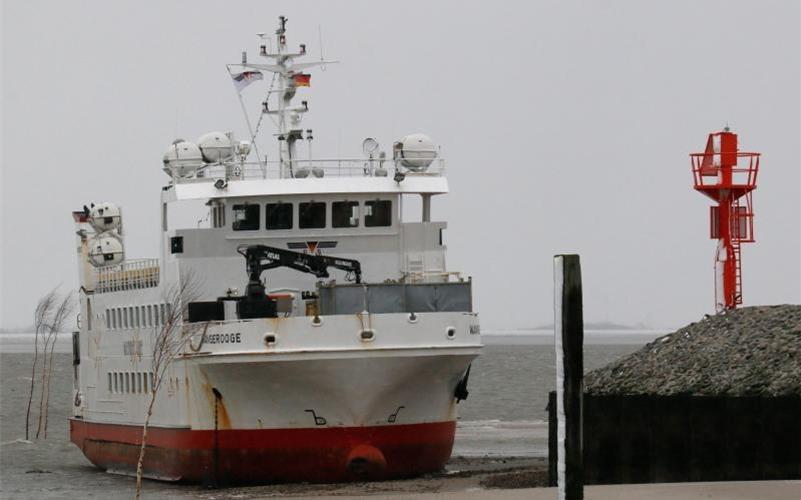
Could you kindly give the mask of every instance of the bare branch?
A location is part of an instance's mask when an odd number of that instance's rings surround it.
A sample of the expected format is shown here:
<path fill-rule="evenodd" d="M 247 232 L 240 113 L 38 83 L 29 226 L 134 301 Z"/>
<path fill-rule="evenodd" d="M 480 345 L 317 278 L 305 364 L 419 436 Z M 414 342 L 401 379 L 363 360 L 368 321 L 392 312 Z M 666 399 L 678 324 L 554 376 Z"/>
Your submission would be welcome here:
<path fill-rule="evenodd" d="M 49 353 L 45 345 L 45 358 L 46 368 L 43 372 L 46 374 L 45 381 L 42 390 L 45 394 L 43 431 L 45 440 L 47 437 L 47 433 L 49 409 L 49 402 L 52 373 L 52 368 L 54 349 L 58 334 L 62 332 L 65 320 L 72 312 L 74 308 L 74 294 L 71 292 L 65 296 L 56 310 L 50 328 L 50 342 Z"/>
<path fill-rule="evenodd" d="M 25 439 L 29 441 L 30 416 L 31 406 L 34 394 L 36 375 L 36 369 L 38 361 L 39 345 L 39 338 L 47 328 L 46 325 L 50 323 L 50 319 L 56 298 L 56 289 L 53 289 L 42 297 L 37 304 L 34 314 L 34 324 L 35 328 L 34 335 L 34 358 L 32 363 L 31 376 L 31 382 L 29 394 L 29 398 L 26 411 L 25 430 Z"/>
<path fill-rule="evenodd" d="M 141 495 L 141 488 L 148 427 L 158 393 L 167 374 L 168 369 L 174 359 L 182 352 L 193 336 L 203 325 L 185 322 L 189 303 L 195 301 L 199 296 L 200 285 L 194 274 L 187 273 L 179 284 L 168 288 L 164 295 L 164 310 L 160 312 L 162 316 L 162 327 L 154 335 L 152 345 L 152 383 L 149 401 L 142 430 L 142 436 L 136 474 L 136 488 L 135 499 L 139 500 Z"/>

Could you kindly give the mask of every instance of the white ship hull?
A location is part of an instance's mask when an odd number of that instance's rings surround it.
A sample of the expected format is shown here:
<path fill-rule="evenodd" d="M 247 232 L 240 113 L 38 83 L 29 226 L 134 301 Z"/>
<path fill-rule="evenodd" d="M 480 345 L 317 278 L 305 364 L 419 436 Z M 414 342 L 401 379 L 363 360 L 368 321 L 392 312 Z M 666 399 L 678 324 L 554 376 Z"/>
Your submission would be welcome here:
<path fill-rule="evenodd" d="M 337 481 L 361 478 L 401 477 L 441 469 L 451 454 L 456 416 L 455 390 L 480 348 L 477 337 L 470 332 L 476 316 L 462 313 L 419 314 L 412 325 L 405 314 L 326 317 L 318 327 L 307 317 L 258 320 L 211 325 L 201 333 L 171 369 L 169 385 L 160 399 L 147 442 L 145 475 L 168 480 L 255 482 L 278 481 Z M 141 422 L 129 422 L 130 416 L 140 414 L 148 394 L 137 388 L 114 392 L 113 381 L 110 393 L 72 422 L 73 440 L 94 464 L 110 471 L 133 474 L 141 438 Z M 148 358 L 99 358 L 105 370 L 116 364 L 135 373 L 139 366 L 148 367 Z M 369 342 L 362 341 L 359 334 L 363 320 L 371 322 L 375 337 Z M 126 401 L 136 408 L 111 414 L 103 408 L 125 405 Z M 272 335 L 275 341 L 266 346 L 264 337 Z"/>

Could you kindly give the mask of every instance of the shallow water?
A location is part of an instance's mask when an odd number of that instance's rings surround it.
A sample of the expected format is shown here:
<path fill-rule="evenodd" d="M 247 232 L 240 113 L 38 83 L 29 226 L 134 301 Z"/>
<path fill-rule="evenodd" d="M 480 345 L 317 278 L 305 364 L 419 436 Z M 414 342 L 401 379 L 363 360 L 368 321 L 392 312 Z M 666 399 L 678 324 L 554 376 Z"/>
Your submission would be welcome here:
<path fill-rule="evenodd" d="M 38 421 L 32 417 L 32 444 L 16 441 L 25 436 L 25 414 L 33 355 L 28 353 L 31 336 L 0 339 L 0 467 L 0 497 L 5 498 L 132 498 L 133 478 L 107 474 L 94 468 L 69 440 L 67 419 L 71 406 L 72 367 L 67 334 L 58 344 L 54 362 L 47 439 L 34 439 Z M 554 354 L 550 338 L 518 337 L 489 339 L 483 354 L 474 362 L 469 381 L 469 399 L 459 404 L 460 416 L 454 448 L 454 456 L 525 457 L 543 457 L 547 455 L 547 426 L 545 408 L 548 392 L 554 385 Z M 629 337 L 626 344 L 593 344 L 585 346 L 585 368 L 592 369 L 637 349 L 645 342 L 639 338 Z M 148 498 L 191 498 L 209 491 L 193 486 L 180 486 L 149 481 L 145 485 Z M 33 408 L 38 408 L 38 393 Z M 34 418 L 39 411 L 31 411 Z"/>

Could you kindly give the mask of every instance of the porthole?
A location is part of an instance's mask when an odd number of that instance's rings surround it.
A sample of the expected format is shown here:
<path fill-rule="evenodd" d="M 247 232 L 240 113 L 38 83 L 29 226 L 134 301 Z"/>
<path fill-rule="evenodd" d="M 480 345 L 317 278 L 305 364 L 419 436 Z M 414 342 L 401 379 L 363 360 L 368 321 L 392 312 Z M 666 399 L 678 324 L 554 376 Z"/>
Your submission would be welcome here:
<path fill-rule="evenodd" d="M 269 333 L 264 335 L 264 344 L 269 347 L 275 345 L 277 341 L 277 337 L 274 333 Z"/>
<path fill-rule="evenodd" d="M 456 331 L 454 327 L 448 327 L 446 331 L 446 335 L 449 340 L 453 340 L 454 339 L 456 335 Z"/>
<path fill-rule="evenodd" d="M 362 330 L 360 334 L 360 338 L 362 342 L 371 342 L 375 340 L 375 333 L 373 330 L 365 329 L 367 330 Z"/>

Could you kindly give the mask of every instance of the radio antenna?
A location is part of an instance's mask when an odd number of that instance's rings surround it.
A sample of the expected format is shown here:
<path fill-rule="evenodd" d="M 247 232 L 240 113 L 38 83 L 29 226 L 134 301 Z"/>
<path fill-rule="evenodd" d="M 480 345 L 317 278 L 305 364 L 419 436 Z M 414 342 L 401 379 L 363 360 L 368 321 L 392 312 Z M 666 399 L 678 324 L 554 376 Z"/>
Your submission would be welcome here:
<path fill-rule="evenodd" d="M 318 36 L 320 52 L 320 61 L 324 63 L 323 48 L 321 29 L 321 25 L 318 25 Z M 325 71 L 325 66 L 323 63 L 321 66 L 321 70 Z"/>

